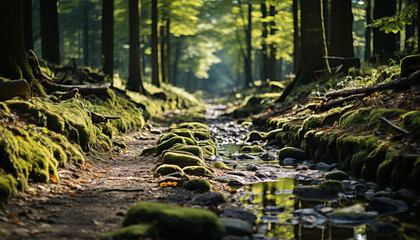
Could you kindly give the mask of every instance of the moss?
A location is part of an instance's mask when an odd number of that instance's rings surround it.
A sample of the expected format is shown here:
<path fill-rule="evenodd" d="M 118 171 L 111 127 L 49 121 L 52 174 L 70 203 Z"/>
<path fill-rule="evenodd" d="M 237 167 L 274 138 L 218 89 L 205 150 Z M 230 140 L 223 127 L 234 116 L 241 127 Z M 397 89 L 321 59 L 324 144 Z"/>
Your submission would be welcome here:
<path fill-rule="evenodd" d="M 282 129 L 274 129 L 276 130 L 269 131 L 266 136 L 265 139 L 269 141 L 274 140 L 272 139 L 276 139 L 276 136 L 277 134 L 282 132 L 284 130 Z"/>
<path fill-rule="evenodd" d="M 197 122 L 186 122 L 181 124 L 177 127 L 182 128 L 184 128 L 196 130 L 201 130 L 208 131 L 209 129 L 207 125 L 203 123 Z"/>
<path fill-rule="evenodd" d="M 188 190 L 193 191 L 197 191 L 201 193 L 207 192 L 211 190 L 212 188 L 212 186 L 208 180 L 204 179 L 193 179 L 189 181 L 184 183 L 183 187 Z"/>
<path fill-rule="evenodd" d="M 165 164 L 171 164 L 176 165 L 182 168 L 189 166 L 204 166 L 204 162 L 199 158 L 198 157 L 187 154 L 170 152 L 168 152 L 163 155 L 162 159 L 162 163 Z"/>
<path fill-rule="evenodd" d="M 367 155 L 367 156 L 364 160 L 364 165 L 362 171 L 362 177 L 368 180 L 375 180 L 378 167 L 386 158 L 386 154 L 388 146 L 388 144 L 386 143 L 382 143 Z"/>
<path fill-rule="evenodd" d="M 105 240 L 136 240 L 146 238 L 157 239 L 157 235 L 154 228 L 153 229 L 153 225 L 149 224 L 134 224 L 114 231 L 106 234 L 100 239 Z"/>
<path fill-rule="evenodd" d="M 183 144 L 178 143 L 174 145 L 169 149 L 169 151 L 172 150 L 187 152 L 191 153 L 196 156 L 200 158 L 200 159 L 204 159 L 204 154 L 202 149 L 200 146 L 196 146 Z"/>
<path fill-rule="evenodd" d="M 264 139 L 267 137 L 267 133 L 264 132 L 252 131 L 248 134 L 247 141 L 251 142 L 254 141 L 266 140 Z"/>
<path fill-rule="evenodd" d="M 10 175 L 0 175 L 0 204 L 4 203 L 12 196 L 17 193 L 17 183 L 15 179 Z"/>
<path fill-rule="evenodd" d="M 157 147 L 148 147 L 150 148 L 146 148 L 142 149 L 141 154 L 139 155 L 144 156 L 151 155 L 155 155 L 157 151 Z"/>
<path fill-rule="evenodd" d="M 342 182 L 337 180 L 327 180 L 323 182 L 319 185 L 319 189 L 320 188 L 326 189 L 339 192 L 340 191 L 345 191 L 345 190 L 344 186 Z"/>
<path fill-rule="evenodd" d="M 279 160 L 283 160 L 285 158 L 294 158 L 298 160 L 308 160 L 310 157 L 302 150 L 297 148 L 289 147 L 284 147 L 286 148 L 282 148 L 278 153 L 278 156 Z"/>
<path fill-rule="evenodd" d="M 305 131 L 307 131 L 318 128 L 322 126 L 322 116 L 318 115 L 313 115 L 309 117 L 303 122 L 303 127 L 301 128 Z"/>
<path fill-rule="evenodd" d="M 192 240 L 196 239 L 211 240 L 222 239 L 225 229 L 215 214 L 207 210 L 181 207 L 158 203 L 148 202 L 139 202 L 130 207 L 123 221 L 123 225 L 124 227 L 138 224 L 153 223 L 159 238 L 162 239 L 181 239 Z"/>
<path fill-rule="evenodd" d="M 420 136 L 420 111 L 412 111 L 404 115 L 403 116 L 402 127 L 405 128 L 411 132 L 417 140 Z"/>
<path fill-rule="evenodd" d="M 177 136 L 178 137 L 174 137 L 160 143 L 157 147 L 157 149 L 156 154 L 160 155 L 163 151 L 169 149 L 173 146 L 178 143 L 183 144 L 192 145 L 196 145 L 196 144 L 195 140 L 189 138 Z"/>
<path fill-rule="evenodd" d="M 324 201 L 336 198 L 339 192 L 343 192 L 345 189 L 344 190 L 344 186 L 340 181 L 334 180 L 327 180 L 323 182 L 318 186 L 299 185 L 294 187 L 293 192 L 294 195 L 301 199 L 311 201 Z"/>
<path fill-rule="evenodd" d="M 161 143 L 170 139 L 174 137 L 176 137 L 180 136 L 192 139 L 195 139 L 194 136 L 190 130 L 186 129 L 185 130 L 181 129 L 176 129 L 169 133 L 164 135 L 159 139 L 158 143 Z"/>
<path fill-rule="evenodd" d="M 232 169 L 228 167 L 224 162 L 218 161 L 216 162 L 215 161 L 212 165 L 214 168 L 226 170 Z"/>
<path fill-rule="evenodd" d="M 337 170 L 338 171 L 333 171 L 325 175 L 325 179 L 330 180 L 345 180 L 349 178 L 349 177 L 345 172 Z"/>
<path fill-rule="evenodd" d="M 194 138 L 200 140 L 206 140 L 211 139 L 211 136 L 209 131 L 204 131 L 196 130 L 194 131 L 193 132 Z"/>
<path fill-rule="evenodd" d="M 170 164 L 163 164 L 156 169 L 156 173 L 160 174 L 161 175 L 167 175 L 178 172 L 179 174 L 180 172 L 182 176 L 183 175 L 183 171 L 179 166 Z"/>
<path fill-rule="evenodd" d="M 379 165 L 376 176 L 376 181 L 379 186 L 384 186 L 389 185 L 390 177 L 391 179 L 392 165 L 391 160 L 386 160 Z"/>
<path fill-rule="evenodd" d="M 257 145 L 252 145 L 254 146 L 243 146 L 240 150 L 240 152 L 247 153 L 255 153 L 264 152 L 264 150 L 261 146 Z"/>
<path fill-rule="evenodd" d="M 197 176 L 204 176 L 211 175 L 211 171 L 206 168 L 207 167 L 199 166 L 187 166 L 189 167 L 184 167 L 182 170 L 187 174 Z"/>
<path fill-rule="evenodd" d="M 409 179 L 412 184 L 413 185 L 415 186 L 415 190 L 418 192 L 420 192 L 420 184 L 418 184 L 420 181 L 420 158 L 418 158 L 415 162 L 413 166 L 413 168 L 409 176 Z"/>

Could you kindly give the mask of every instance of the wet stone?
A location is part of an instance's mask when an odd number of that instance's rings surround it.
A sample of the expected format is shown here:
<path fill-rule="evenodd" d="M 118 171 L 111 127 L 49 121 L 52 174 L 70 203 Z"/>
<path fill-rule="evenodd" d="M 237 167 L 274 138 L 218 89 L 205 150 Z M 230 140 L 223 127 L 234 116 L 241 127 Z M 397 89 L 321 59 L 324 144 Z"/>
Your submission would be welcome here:
<path fill-rule="evenodd" d="M 369 223 L 371 223 L 375 221 L 375 215 L 372 213 L 366 212 L 362 205 L 361 204 L 357 204 L 352 206 L 338 209 L 334 210 L 329 216 L 329 221 L 334 224 L 339 225 L 355 225 L 353 226 Z"/>
<path fill-rule="evenodd" d="M 322 171 L 330 171 L 335 168 L 335 166 L 337 165 L 333 164 L 330 165 L 323 162 L 319 162 L 316 166 L 316 169 Z"/>
<path fill-rule="evenodd" d="M 374 190 L 378 188 L 377 184 L 373 182 L 367 182 L 366 185 L 368 188 Z"/>
<path fill-rule="evenodd" d="M 274 161 L 275 159 L 275 155 L 274 155 L 270 153 L 264 153 L 260 155 L 261 160 L 264 161 Z"/>
<path fill-rule="evenodd" d="M 257 216 L 245 210 L 233 208 L 225 208 L 224 210 L 223 208 L 222 216 L 231 218 L 235 218 L 243 220 L 248 222 L 252 224 L 257 220 Z"/>
<path fill-rule="evenodd" d="M 202 194 L 193 199 L 192 202 L 193 202 L 200 205 L 211 206 L 217 206 L 226 202 L 225 197 L 220 193 L 215 193 L 211 192 L 213 193 L 208 193 Z"/>
<path fill-rule="evenodd" d="M 281 163 L 284 165 L 296 165 L 297 163 L 296 164 L 297 160 L 294 158 L 284 158 L 283 162 Z"/>
<path fill-rule="evenodd" d="M 279 222 L 280 220 L 280 218 L 275 216 L 269 216 L 265 215 L 260 217 L 261 222 L 266 223 L 272 223 Z"/>
<path fill-rule="evenodd" d="M 272 206 L 268 206 L 264 208 L 263 212 L 266 214 L 278 214 L 284 212 L 285 208 L 283 207 Z"/>
<path fill-rule="evenodd" d="M 403 200 L 407 201 L 414 202 L 417 198 L 415 193 L 407 189 L 403 189 L 405 188 L 401 189 L 397 192 L 398 197 L 402 199 Z"/>
<path fill-rule="evenodd" d="M 379 237 L 394 237 L 391 239 L 396 239 L 398 234 L 399 234 L 399 227 L 391 223 L 383 222 L 377 222 L 368 226 L 368 237 L 369 235 L 372 239 L 376 239 Z"/>
<path fill-rule="evenodd" d="M 226 230 L 226 235 L 241 236 L 248 236 L 252 234 L 253 233 L 252 226 L 252 225 L 242 220 L 234 218 L 220 218 L 220 220 L 224 226 Z"/>
<path fill-rule="evenodd" d="M 249 164 L 246 168 L 247 171 L 255 171 L 259 170 L 259 167 L 257 165 L 253 164 Z"/>
<path fill-rule="evenodd" d="M 297 218 L 298 222 L 299 223 L 306 227 L 312 227 L 321 225 L 325 223 L 327 219 L 326 218 L 326 217 L 322 215 L 313 209 L 311 208 L 305 208 L 307 209 L 302 209 L 296 210 L 291 212 L 292 215 Z"/>
<path fill-rule="evenodd" d="M 385 197 L 375 197 L 369 201 L 369 206 L 372 210 L 377 212 L 381 216 L 387 216 L 395 214 L 402 213 L 406 212 L 408 209 L 408 207 L 406 203 L 400 200 L 397 200 Z"/>

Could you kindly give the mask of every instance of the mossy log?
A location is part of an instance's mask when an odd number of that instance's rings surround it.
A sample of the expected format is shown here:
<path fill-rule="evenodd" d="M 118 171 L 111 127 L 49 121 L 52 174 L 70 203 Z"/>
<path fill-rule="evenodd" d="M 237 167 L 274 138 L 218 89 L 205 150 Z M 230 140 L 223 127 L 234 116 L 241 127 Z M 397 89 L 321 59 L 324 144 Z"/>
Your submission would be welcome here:
<path fill-rule="evenodd" d="M 29 97 L 30 95 L 30 87 L 28 83 L 25 79 L 21 79 L 19 80 L 15 80 L 0 82 L 0 101 L 5 100 L 12 98 L 16 96 L 25 96 Z"/>
<path fill-rule="evenodd" d="M 346 97 L 351 95 L 360 94 L 362 93 L 366 95 L 375 92 L 390 89 L 396 89 L 400 90 L 407 89 L 416 84 L 417 84 L 420 79 L 420 71 L 417 71 L 410 75 L 409 77 L 399 78 L 388 82 L 380 83 L 376 85 L 367 87 L 353 88 L 349 88 L 336 91 L 328 92 L 325 97 L 331 98 Z"/>

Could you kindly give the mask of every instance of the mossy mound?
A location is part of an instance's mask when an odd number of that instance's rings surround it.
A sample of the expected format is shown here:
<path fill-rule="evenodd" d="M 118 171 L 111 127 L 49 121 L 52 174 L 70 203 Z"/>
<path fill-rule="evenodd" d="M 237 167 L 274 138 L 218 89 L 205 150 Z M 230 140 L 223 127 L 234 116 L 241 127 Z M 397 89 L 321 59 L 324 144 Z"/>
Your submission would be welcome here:
<path fill-rule="evenodd" d="M 134 240 L 150 238 L 153 239 L 158 239 L 156 231 L 153 226 L 152 224 L 135 224 L 129 226 L 118 229 L 112 232 L 108 233 L 101 237 L 102 240 Z"/>
<path fill-rule="evenodd" d="M 162 175 L 168 175 L 174 173 L 181 173 L 179 174 L 183 175 L 183 171 L 179 166 L 170 164 L 163 164 L 156 169 L 156 173 Z"/>
<path fill-rule="evenodd" d="M 345 172 L 341 171 L 337 170 L 339 171 L 334 171 L 329 173 L 325 175 L 325 179 L 330 180 L 345 180 L 349 178 L 349 177 Z"/>
<path fill-rule="evenodd" d="M 261 146 L 257 145 L 252 145 L 254 146 L 243 146 L 240 150 L 240 152 L 247 153 L 257 153 L 264 152 L 264 150 Z"/>
<path fill-rule="evenodd" d="M 227 170 L 232 169 L 228 167 L 224 162 L 218 161 L 213 163 L 212 164 L 213 167 L 218 169 Z"/>
<path fill-rule="evenodd" d="M 197 239 L 210 240 L 222 239 L 225 230 L 218 218 L 215 214 L 207 210 L 181 207 L 164 204 L 149 202 L 139 202 L 130 207 L 123 221 L 123 226 L 125 227 L 140 224 L 151 224 L 152 222 L 159 239 L 180 239 L 193 240 Z"/>
<path fill-rule="evenodd" d="M 15 179 L 10 175 L 3 175 L 1 176 L 0 177 L 0 203 L 3 203 L 7 201 L 10 197 L 16 193 L 17 189 L 17 183 Z"/>
<path fill-rule="evenodd" d="M 364 208 L 361 204 L 357 204 L 349 207 L 341 208 L 337 209 L 332 212 L 329 217 L 329 221 L 334 224 L 343 225 L 349 225 L 351 226 L 375 222 L 375 217 L 373 214 L 365 212 Z"/>
<path fill-rule="evenodd" d="M 196 146 L 183 144 L 178 143 L 174 145 L 167 151 L 173 151 L 171 150 L 179 151 L 188 152 L 200 158 L 200 159 L 204 159 L 204 154 L 202 149 L 200 146 Z"/>
<path fill-rule="evenodd" d="M 176 129 L 174 130 L 173 130 L 169 133 L 164 135 L 159 139 L 158 143 L 161 143 L 170 139 L 174 137 L 178 137 L 179 136 L 188 138 L 193 139 L 195 139 L 193 134 L 190 130 L 186 129 Z"/>
<path fill-rule="evenodd" d="M 201 166 L 189 166 L 182 169 L 186 174 L 197 176 L 204 176 L 211 175 L 211 171 L 205 167 Z"/>
<path fill-rule="evenodd" d="M 345 190 L 343 185 L 340 181 L 334 180 L 327 180 L 317 186 L 305 186 L 301 185 L 297 186 L 293 189 L 293 194 L 299 198 L 299 199 L 311 201 L 324 201 L 333 199 L 337 197 L 339 192 L 341 192 Z"/>
<path fill-rule="evenodd" d="M 286 148 L 282 148 L 278 153 L 278 157 L 280 161 L 286 158 L 293 158 L 300 161 L 301 160 L 308 160 L 310 157 L 302 150 L 297 148 L 291 147 L 284 147 Z"/>
<path fill-rule="evenodd" d="M 265 140 L 266 136 L 267 138 L 267 133 L 265 132 L 251 131 L 248 135 L 248 136 L 246 141 L 250 142 L 255 141 Z"/>
<path fill-rule="evenodd" d="M 206 124 L 198 122 L 186 122 L 179 125 L 178 128 L 185 128 L 195 130 L 209 131 L 209 127 Z"/>
<path fill-rule="evenodd" d="M 195 156 L 183 153 L 172 152 L 168 152 L 164 154 L 162 158 L 162 162 L 163 164 L 167 164 L 176 165 L 182 168 L 189 166 L 204 166 L 204 162 L 199 158 Z"/>
<path fill-rule="evenodd" d="M 211 139 L 211 135 L 209 131 L 195 130 L 194 129 L 193 134 L 195 139 L 200 140 L 206 140 Z"/>
<path fill-rule="evenodd" d="M 178 136 L 177 136 L 169 139 L 160 143 L 157 147 L 156 152 L 157 155 L 159 155 L 165 150 L 167 150 L 174 146 L 174 145 L 178 143 L 180 144 L 193 145 L 197 145 L 196 141 L 190 138 Z"/>
<path fill-rule="evenodd" d="M 183 186 L 186 189 L 192 191 L 197 191 L 201 193 L 207 192 L 211 190 L 212 189 L 212 185 L 211 184 L 208 180 L 204 179 L 193 179 L 189 181 L 184 183 Z"/>
<path fill-rule="evenodd" d="M 402 116 L 403 117 L 402 126 L 408 130 L 418 139 L 420 136 L 420 111 L 412 111 Z"/>

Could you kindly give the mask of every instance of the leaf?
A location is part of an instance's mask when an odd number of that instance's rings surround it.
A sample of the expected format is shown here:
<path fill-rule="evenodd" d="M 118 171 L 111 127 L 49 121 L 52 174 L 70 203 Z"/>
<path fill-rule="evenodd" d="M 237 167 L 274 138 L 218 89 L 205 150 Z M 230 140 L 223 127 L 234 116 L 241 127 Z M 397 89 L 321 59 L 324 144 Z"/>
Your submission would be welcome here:
<path fill-rule="evenodd" d="M 56 177 L 54 175 L 50 175 L 50 180 L 54 183 L 58 182 L 57 181 Z"/>
<path fill-rule="evenodd" d="M 41 129 L 43 133 L 48 134 L 48 129 L 45 127 L 44 127 Z"/>

